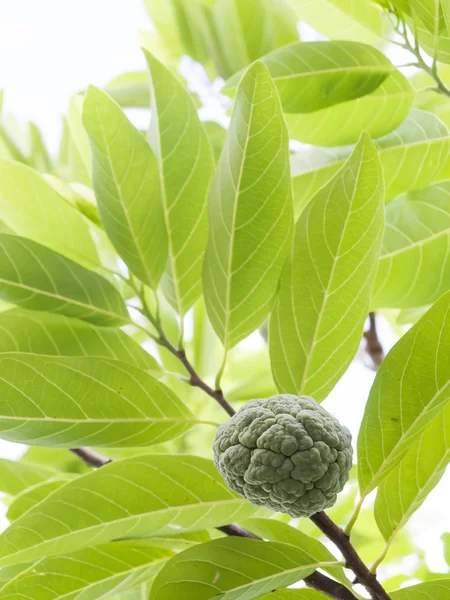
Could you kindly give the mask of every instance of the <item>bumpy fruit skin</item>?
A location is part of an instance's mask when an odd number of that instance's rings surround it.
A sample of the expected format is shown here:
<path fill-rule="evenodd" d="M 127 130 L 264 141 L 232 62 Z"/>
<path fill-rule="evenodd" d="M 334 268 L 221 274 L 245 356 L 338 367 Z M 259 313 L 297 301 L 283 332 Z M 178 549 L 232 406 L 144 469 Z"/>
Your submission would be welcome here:
<path fill-rule="evenodd" d="M 281 394 L 269 398 L 249 401 L 228 421 L 218 428 L 214 443 L 214 463 L 230 488 L 256 505 L 268 507 L 272 510 L 287 513 L 293 517 L 308 517 L 333 505 L 348 479 L 352 461 L 351 435 L 349 430 L 310 397 Z"/>

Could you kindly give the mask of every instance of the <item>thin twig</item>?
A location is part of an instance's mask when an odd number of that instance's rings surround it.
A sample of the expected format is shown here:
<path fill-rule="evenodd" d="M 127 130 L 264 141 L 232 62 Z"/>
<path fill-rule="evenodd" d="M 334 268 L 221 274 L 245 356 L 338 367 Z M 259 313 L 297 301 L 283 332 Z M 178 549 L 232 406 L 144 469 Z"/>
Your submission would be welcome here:
<path fill-rule="evenodd" d="M 189 383 L 193 386 L 201 389 L 212 398 L 226 411 L 229 416 L 233 416 L 236 412 L 232 406 L 227 402 L 221 389 L 214 389 L 204 382 L 188 359 L 184 350 L 178 350 L 174 349 L 172 352 L 182 363 L 190 375 Z"/>
<path fill-rule="evenodd" d="M 414 33 L 413 31 L 414 44 L 412 44 L 408 36 L 408 32 L 405 23 L 399 18 L 399 26 L 397 31 L 404 41 L 404 48 L 407 50 L 416 58 L 417 62 L 414 66 L 426 72 L 435 82 L 437 87 L 436 90 L 437 92 L 450 97 L 450 89 L 445 84 L 439 75 L 438 71 L 437 54 L 437 49 L 435 46 L 432 66 L 429 66 L 425 61 L 421 53 L 420 48 L 417 29 L 415 21 L 413 21 Z"/>
<path fill-rule="evenodd" d="M 142 303 L 142 312 L 144 315 L 155 328 L 159 336 L 156 340 L 158 344 L 164 347 L 176 357 L 183 365 L 190 376 L 189 380 L 189 384 L 194 387 L 201 389 L 212 398 L 226 411 L 229 416 L 233 416 L 235 411 L 225 398 L 221 389 L 214 389 L 205 382 L 196 371 L 186 354 L 184 348 L 176 348 L 170 341 L 166 335 L 160 321 L 153 316 L 146 301 L 143 289 L 140 294 L 140 298 Z"/>
<path fill-rule="evenodd" d="M 374 312 L 369 312 L 369 329 L 364 332 L 364 337 L 366 341 L 366 346 L 365 350 L 372 360 L 375 370 L 380 366 L 384 358 L 384 353 L 383 348 L 379 339 L 376 326 L 376 317 Z"/>
<path fill-rule="evenodd" d="M 87 466 L 92 467 L 99 468 L 113 461 L 112 459 L 101 455 L 90 449 L 85 447 L 80 448 L 70 449 L 70 451 L 79 457 Z"/>
<path fill-rule="evenodd" d="M 319 512 L 311 517 L 312 522 L 333 542 L 340 551 L 345 559 L 347 568 L 351 569 L 356 577 L 354 583 L 358 583 L 364 586 L 373 600 L 391 600 L 390 597 L 379 582 L 377 578 L 362 561 L 357 552 L 351 543 L 349 538 L 342 529 L 338 526 L 327 516 L 325 512 Z"/>

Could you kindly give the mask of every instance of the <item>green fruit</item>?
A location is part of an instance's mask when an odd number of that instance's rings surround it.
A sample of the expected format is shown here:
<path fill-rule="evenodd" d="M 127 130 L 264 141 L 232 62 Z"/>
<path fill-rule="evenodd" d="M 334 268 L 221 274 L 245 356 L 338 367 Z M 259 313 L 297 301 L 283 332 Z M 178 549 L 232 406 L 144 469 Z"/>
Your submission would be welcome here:
<path fill-rule="evenodd" d="M 249 401 L 227 422 L 218 428 L 214 443 L 214 460 L 217 468 L 230 488 L 256 505 L 265 506 L 276 511 L 287 513 L 293 517 L 308 517 L 333 505 L 348 479 L 352 461 L 351 433 L 311 397 L 280 394 L 269 398 Z"/>

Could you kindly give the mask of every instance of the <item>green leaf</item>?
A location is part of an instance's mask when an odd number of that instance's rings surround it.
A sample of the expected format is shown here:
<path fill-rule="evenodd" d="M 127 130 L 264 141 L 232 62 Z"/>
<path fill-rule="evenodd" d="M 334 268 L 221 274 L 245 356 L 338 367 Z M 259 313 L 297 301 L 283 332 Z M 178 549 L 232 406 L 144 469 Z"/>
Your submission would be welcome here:
<path fill-rule="evenodd" d="M 358 439 L 358 473 L 361 492 L 364 497 L 381 482 L 402 458 L 414 440 L 445 408 L 450 396 L 450 380 L 448 366 L 450 362 L 450 292 L 448 292 L 402 337 L 387 355 L 378 371 L 368 399 Z"/>
<path fill-rule="evenodd" d="M 80 458 L 64 449 L 46 448 L 36 446 L 32 446 L 27 449 L 22 458 L 25 462 L 42 467 L 49 467 L 57 471 L 57 475 L 68 473 L 76 473 L 74 474 L 84 473 L 90 470 Z"/>
<path fill-rule="evenodd" d="M 409 0 L 410 7 L 411 11 L 414 16 L 414 19 L 419 19 L 422 24 L 434 35 L 445 30 L 446 27 L 444 15 L 441 6 L 442 0 Z"/>
<path fill-rule="evenodd" d="M 417 307 L 402 309 L 398 312 L 396 322 L 399 325 L 415 324 L 430 308 L 430 305 L 425 306 Z"/>
<path fill-rule="evenodd" d="M 280 391 L 313 396 L 319 402 L 325 398 L 349 366 L 359 346 L 368 309 L 372 285 L 382 239 L 384 222 L 384 200 L 382 171 L 375 147 L 368 136 L 364 134 L 351 156 L 336 176 L 310 202 L 297 222 L 291 255 L 283 271 L 278 298 L 270 319 L 270 355 L 274 380 Z"/>
<path fill-rule="evenodd" d="M 161 368 L 157 361 L 127 335 L 118 329 L 104 328 L 98 328 L 88 323 L 60 315 L 19 309 L 12 309 L 6 314 L 0 314 L 0 353 L 11 352 L 19 352 L 55 356 L 100 357 L 119 360 L 133 365 L 156 376 L 162 375 Z"/>
<path fill-rule="evenodd" d="M 281 271 L 291 244 L 293 221 L 291 185 L 289 166 L 288 136 L 276 90 L 266 68 L 259 62 L 249 68 L 239 87 L 225 147 L 220 159 L 210 198 L 210 235 L 205 257 L 203 282 L 206 307 L 213 327 L 227 350 L 235 345 L 258 327 L 266 318 L 273 303 Z"/>
<path fill-rule="evenodd" d="M 405 588 L 390 593 L 392 600 L 422 600 L 426 599 L 439 600 L 448 600 L 450 592 L 450 579 L 438 579 L 440 580 L 422 583 Z"/>
<path fill-rule="evenodd" d="M 251 518 L 246 523 L 246 527 L 255 534 L 267 540 L 281 542 L 292 545 L 297 548 L 301 548 L 311 563 L 324 563 L 336 561 L 336 557 L 319 541 L 305 534 L 299 530 L 285 523 L 273 519 Z M 337 580 L 348 587 L 349 583 L 341 566 L 334 567 L 324 567 L 324 570 Z"/>
<path fill-rule="evenodd" d="M 407 80 L 400 72 L 394 72 L 372 93 L 357 99 L 341 103 L 332 107 L 305 114 L 287 114 L 286 118 L 290 137 L 305 143 L 321 146 L 334 146 L 351 144 L 357 141 L 363 130 L 375 138 L 385 135 L 400 125 L 410 111 L 414 97 L 414 92 Z M 339 122 L 339 127 L 334 126 Z"/>
<path fill-rule="evenodd" d="M 0 490 L 6 494 L 13 495 L 19 494 L 29 487 L 47 480 L 58 474 L 52 469 L 32 464 L 22 460 L 14 461 L 6 459 L 0 458 Z"/>
<path fill-rule="evenodd" d="M 99 261 L 97 252 L 89 231 L 88 223 L 56 190 L 35 171 L 27 166 L 16 162 L 0 159 L 0 219 L 12 230 L 17 234 L 28 237 L 85 265 L 98 265 Z"/>
<path fill-rule="evenodd" d="M 282 589 L 269 594 L 261 598 L 261 600 L 325 600 L 329 597 L 314 590 L 308 589 Z"/>
<path fill-rule="evenodd" d="M 218 0 L 214 9 L 215 26 L 220 46 L 224 56 L 226 66 L 219 69 L 225 78 L 239 70 L 244 68 L 262 56 L 279 47 L 289 43 L 298 41 L 297 19 L 290 3 L 285 0 L 279 0 L 275 3 L 271 0 L 247 0 L 243 2 L 239 0 Z"/>
<path fill-rule="evenodd" d="M 450 426 L 450 403 L 414 441 L 403 458 L 382 482 L 379 488 L 375 504 L 375 517 L 379 528 L 383 536 L 389 545 L 414 512 L 421 506 L 427 496 L 440 480 L 450 460 L 450 442 L 447 437 Z"/>
<path fill-rule="evenodd" d="M 273 78 L 279 93 L 284 110 L 289 113 L 307 113 L 326 108 L 338 103 L 361 97 L 374 91 L 388 76 L 394 72 L 395 68 L 385 56 L 373 47 L 358 42 L 344 41 L 333 42 L 296 42 L 280 48 L 261 58 Z M 227 82 L 227 90 L 236 86 L 243 75 L 240 71 Z"/>
<path fill-rule="evenodd" d="M 121 325 L 130 321 L 125 304 L 114 286 L 108 281 L 94 272 L 88 270 L 67 258 L 26 238 L 0 233 L 0 299 L 21 306 L 27 309 L 59 313 L 104 326 Z"/>
<path fill-rule="evenodd" d="M 385 184 L 386 201 L 391 200 L 400 194 L 410 190 L 421 189 L 436 181 L 449 177 L 448 160 L 450 156 L 450 134 L 446 126 L 434 115 L 414 108 L 403 123 L 391 133 L 375 141 L 383 168 Z M 295 208 L 298 214 L 319 189 L 325 185 L 342 166 L 350 151 L 348 147 L 331 148 L 316 148 L 311 151 L 298 153 L 293 157 L 291 166 L 293 179 Z"/>
<path fill-rule="evenodd" d="M 52 171 L 52 162 L 41 133 L 38 127 L 34 123 L 30 122 L 29 125 L 31 152 L 31 158 L 33 165 L 38 171 L 47 172 Z"/>
<path fill-rule="evenodd" d="M 192 413 L 175 395 L 171 390 L 144 371 L 122 362 L 89 356 L 82 358 L 42 356 L 19 353 L 0 354 L 0 438 L 27 444 L 73 448 L 85 445 L 120 447 L 132 446 L 144 446 L 165 441 L 181 435 L 198 422 Z"/>
<path fill-rule="evenodd" d="M 156 578 L 152 587 L 152 600 L 169 600 L 173 598 L 183 598 L 183 600 L 209 600 L 215 598 L 230 600 L 251 600 L 274 590 L 288 586 L 310 574 L 315 568 L 321 566 L 315 561 L 311 562 L 309 554 L 302 549 L 278 542 L 267 542 L 235 537 L 216 540 L 187 549 L 170 560 Z"/>
<path fill-rule="evenodd" d="M 6 515 L 9 522 L 12 522 L 24 514 L 61 486 L 66 482 L 72 478 L 72 474 L 55 473 L 55 476 L 50 479 L 35 484 L 27 488 L 17 495 L 9 507 Z"/>
<path fill-rule="evenodd" d="M 320 33 L 330 39 L 345 39 L 369 43 L 377 43 L 386 31 L 388 22 L 382 10 L 369 0 L 291 0 L 299 19 L 307 23 Z"/>
<path fill-rule="evenodd" d="M 88 138 L 84 129 L 82 121 L 83 99 L 82 95 L 76 95 L 70 99 L 67 113 L 68 139 L 68 152 L 69 180 L 79 182 L 91 187 L 92 180 L 92 162 L 91 151 Z"/>
<path fill-rule="evenodd" d="M 93 182 L 103 226 L 119 254 L 130 269 L 140 280 L 155 289 L 162 275 L 167 259 L 167 236 L 162 208 L 158 164 L 156 158 L 142 134 L 132 125 L 118 105 L 99 89 L 90 86 L 85 97 L 83 113 L 83 122 L 91 141 L 93 158 Z"/>
<path fill-rule="evenodd" d="M 99 600 L 121 592 L 153 578 L 174 553 L 169 550 L 155 548 L 143 541 L 132 540 L 107 544 L 41 560 L 20 573 L 0 590 L 0 600 L 11 600 L 15 598 L 28 598 L 34 600 L 82 600 Z"/>
<path fill-rule="evenodd" d="M 164 293 L 180 316 L 184 315 L 197 299 L 201 290 L 201 267 L 207 240 L 207 196 L 214 167 L 214 160 L 209 143 L 189 94 L 172 74 L 148 52 L 144 51 L 150 71 L 152 116 L 149 135 L 150 143 L 158 159 L 164 215 L 168 239 L 169 256 L 168 265 L 163 280 Z"/>
<path fill-rule="evenodd" d="M 374 285 L 372 303 L 372 307 L 411 308 L 432 303 L 450 288 L 450 182 L 446 181 L 431 187 L 399 197 L 386 207 L 386 229 L 377 274 Z"/>
<path fill-rule="evenodd" d="M 203 123 L 205 130 L 210 142 L 216 161 L 218 161 L 224 145 L 226 138 L 227 134 L 227 130 L 222 127 L 221 125 L 216 122 L 212 121 L 208 121 Z"/>
<path fill-rule="evenodd" d="M 147 72 L 141 71 L 124 73 L 116 77 L 107 83 L 105 90 L 111 98 L 113 98 L 120 106 L 130 108 L 150 108 L 149 77 Z"/>
<path fill-rule="evenodd" d="M 137 537 L 161 536 L 188 531 L 198 531 L 247 518 L 259 510 L 227 488 L 211 461 L 191 456 L 145 455 L 111 463 L 98 470 L 79 477 L 61 487 L 38 506 L 30 510 L 0 535 L 0 567 L 72 551 L 90 545 L 104 543 L 113 539 Z"/>

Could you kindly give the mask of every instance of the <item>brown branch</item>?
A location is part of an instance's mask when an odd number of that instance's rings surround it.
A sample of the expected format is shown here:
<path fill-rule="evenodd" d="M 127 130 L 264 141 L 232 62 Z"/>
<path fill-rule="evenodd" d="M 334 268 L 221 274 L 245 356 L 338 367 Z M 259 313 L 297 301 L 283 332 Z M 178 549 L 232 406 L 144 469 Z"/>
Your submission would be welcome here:
<path fill-rule="evenodd" d="M 188 359 L 184 350 L 177 350 L 172 345 L 172 348 L 168 348 L 181 362 L 189 374 L 190 375 L 189 384 L 202 390 L 211 397 L 226 411 L 229 416 L 233 416 L 236 412 L 225 398 L 222 390 L 216 390 L 214 389 L 204 382 Z"/>
<path fill-rule="evenodd" d="M 99 468 L 113 461 L 111 459 L 103 456 L 86 447 L 80 448 L 70 449 L 70 451 L 79 457 L 87 466 L 92 467 Z"/>
<path fill-rule="evenodd" d="M 327 516 L 325 512 L 320 512 L 310 517 L 316 525 L 336 546 L 340 551 L 345 559 L 347 568 L 351 569 L 356 577 L 354 583 L 358 583 L 364 586 L 373 600 L 391 600 L 390 597 L 379 582 L 375 574 L 371 572 L 361 559 L 351 543 L 349 538 L 342 529 L 338 526 Z"/>
<path fill-rule="evenodd" d="M 374 312 L 369 312 L 369 329 L 364 332 L 364 337 L 366 341 L 366 347 L 365 349 L 367 353 L 372 359 L 375 370 L 380 366 L 384 358 L 384 353 L 383 348 L 379 339 L 376 326 L 376 317 Z"/>
<path fill-rule="evenodd" d="M 336 600 L 356 600 L 354 594 L 342 584 L 324 575 L 318 571 L 315 571 L 311 574 L 303 579 L 308 586 Z"/>

